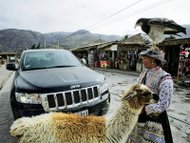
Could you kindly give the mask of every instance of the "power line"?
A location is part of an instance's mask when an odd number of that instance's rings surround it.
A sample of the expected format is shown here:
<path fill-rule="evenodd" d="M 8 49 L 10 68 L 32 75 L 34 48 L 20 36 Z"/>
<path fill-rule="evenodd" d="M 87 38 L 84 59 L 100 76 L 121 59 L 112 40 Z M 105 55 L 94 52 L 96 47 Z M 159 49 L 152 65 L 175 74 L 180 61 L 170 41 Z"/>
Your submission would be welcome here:
<path fill-rule="evenodd" d="M 137 1 L 126 7 L 110 15 L 102 20 L 101 20 L 94 24 L 88 27 L 87 29 L 91 28 L 107 20 L 108 19 L 109 19 L 114 16 L 126 10 L 127 9 L 128 9 L 141 2 L 142 1 L 144 0 L 140 0 L 138 1 Z"/>
<path fill-rule="evenodd" d="M 141 13 L 149 11 L 155 8 L 159 7 L 168 3 L 168 2 L 175 1 L 173 0 L 165 0 L 163 4 L 163 1 L 161 0 L 162 1 L 158 1 L 152 4 L 147 6 L 140 10 L 133 12 L 133 14 L 129 16 L 133 16 L 137 14 L 137 13 Z"/>
<path fill-rule="evenodd" d="M 159 7 L 168 3 L 168 2 L 175 1 L 173 0 L 165 0 L 163 4 L 163 1 L 162 0 L 160 1 L 158 1 L 152 4 L 148 5 L 143 8 L 138 10 L 131 13 L 128 13 L 121 17 L 117 18 L 118 19 L 114 21 L 117 22 L 121 19 L 121 20 L 125 19 L 122 17 L 127 17 L 127 18 L 131 17 L 140 13 L 146 12 L 158 7 Z"/>
<path fill-rule="evenodd" d="M 161 0 L 162 1 L 158 1 L 150 5 L 144 7 L 144 8 L 131 13 L 130 15 L 128 14 L 124 15 L 126 16 L 124 17 L 129 16 L 128 18 L 133 16 L 139 13 L 146 12 L 151 10 L 157 7 L 159 7 L 168 3 L 168 2 L 175 1 L 173 0 L 166 0 L 163 4 L 163 1 Z M 131 5 L 126 7 L 122 9 L 117 12 L 116 12 L 113 14 L 112 14 L 106 18 L 96 23 L 90 27 L 89 25 L 89 28 L 86 29 L 95 29 L 96 26 L 108 19 L 109 19 L 118 14 L 129 8 L 130 8 L 135 5 L 142 1 L 143 0 L 140 0 L 132 4 Z M 121 17 L 116 19 L 121 19 L 122 21 L 123 17 L 123 16 Z M 113 21 L 116 22 L 118 22 L 118 20 Z"/>

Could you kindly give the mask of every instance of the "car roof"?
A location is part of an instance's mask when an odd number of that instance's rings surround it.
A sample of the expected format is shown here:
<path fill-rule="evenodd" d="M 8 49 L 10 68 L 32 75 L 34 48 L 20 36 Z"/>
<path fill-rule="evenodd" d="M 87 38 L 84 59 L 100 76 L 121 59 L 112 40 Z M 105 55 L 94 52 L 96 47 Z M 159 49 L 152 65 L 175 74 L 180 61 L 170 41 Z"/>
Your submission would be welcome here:
<path fill-rule="evenodd" d="M 26 49 L 28 50 L 24 50 L 23 53 L 32 52 L 36 52 L 39 51 L 37 52 L 50 51 L 68 51 L 70 50 L 60 49 Z"/>

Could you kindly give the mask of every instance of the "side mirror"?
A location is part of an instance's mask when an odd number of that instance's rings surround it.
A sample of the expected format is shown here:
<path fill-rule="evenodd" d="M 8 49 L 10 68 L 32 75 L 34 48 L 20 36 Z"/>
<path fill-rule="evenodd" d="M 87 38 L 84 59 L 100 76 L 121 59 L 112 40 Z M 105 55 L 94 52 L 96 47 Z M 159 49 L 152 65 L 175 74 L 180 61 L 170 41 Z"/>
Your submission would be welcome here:
<path fill-rule="evenodd" d="M 13 63 L 8 63 L 7 65 L 6 63 L 6 68 L 7 70 L 16 71 L 18 69 L 18 65 L 17 65 Z"/>

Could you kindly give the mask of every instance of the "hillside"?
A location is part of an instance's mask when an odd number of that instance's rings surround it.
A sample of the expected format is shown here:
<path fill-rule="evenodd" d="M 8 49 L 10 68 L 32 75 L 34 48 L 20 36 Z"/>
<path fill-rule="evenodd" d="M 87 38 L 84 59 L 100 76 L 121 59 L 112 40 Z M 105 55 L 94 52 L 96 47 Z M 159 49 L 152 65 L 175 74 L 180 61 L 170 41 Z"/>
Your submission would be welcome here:
<path fill-rule="evenodd" d="M 29 47 L 34 44 L 38 44 L 38 43 L 43 41 L 44 39 L 44 38 L 43 34 L 39 33 L 40 32 L 36 32 L 25 30 L 9 29 L 7 30 L 1 30 L 0 33 L 0 51 L 13 51 L 21 49 L 25 49 Z"/>
<path fill-rule="evenodd" d="M 85 46 L 96 43 L 113 41 L 118 40 L 120 40 L 122 37 L 115 35 L 103 35 L 90 33 L 89 31 L 83 30 L 79 30 L 75 32 L 62 32 L 46 33 L 44 34 L 37 32 L 29 30 L 10 29 L 6 29 L 4 30 L 0 30 L 0 51 L 14 51 L 26 49 L 30 49 L 34 44 L 37 45 L 40 43 L 40 47 L 42 48 L 49 47 L 54 47 L 58 46 L 67 49 Z"/>
<path fill-rule="evenodd" d="M 105 35 L 94 33 L 90 33 L 89 31 L 85 30 L 80 30 L 73 32 L 59 32 L 47 33 L 43 34 L 39 32 L 29 30 L 9 29 L 3 29 L 5 30 L 0 30 L 0 52 L 3 51 L 17 51 L 19 50 L 30 49 L 35 43 L 36 47 L 39 43 L 41 48 L 54 47 L 58 47 L 58 46 L 63 48 L 68 49 L 79 47 L 81 47 L 93 44 L 102 42 L 106 42 L 118 40 L 121 40 L 123 37 L 115 35 Z M 190 38 L 190 25 L 182 25 L 187 28 L 186 29 L 187 35 L 181 34 L 180 33 L 181 37 L 177 36 L 176 38 Z"/>

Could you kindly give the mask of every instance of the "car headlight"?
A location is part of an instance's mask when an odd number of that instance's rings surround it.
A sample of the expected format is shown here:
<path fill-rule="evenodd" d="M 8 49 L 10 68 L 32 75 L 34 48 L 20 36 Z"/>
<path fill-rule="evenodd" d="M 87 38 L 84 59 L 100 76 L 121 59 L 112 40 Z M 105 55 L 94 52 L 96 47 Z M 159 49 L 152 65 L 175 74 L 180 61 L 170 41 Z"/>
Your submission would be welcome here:
<path fill-rule="evenodd" d="M 102 94 L 108 91 L 108 87 L 105 81 L 104 83 L 100 84 L 100 93 Z"/>
<path fill-rule="evenodd" d="M 16 99 L 18 102 L 25 103 L 37 104 L 41 104 L 42 102 L 41 103 L 41 98 L 39 94 L 35 93 L 22 93 L 16 92 L 15 95 L 16 95 Z"/>

